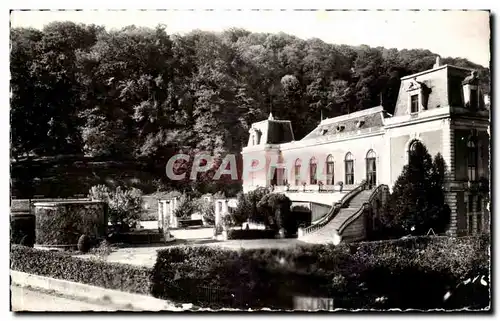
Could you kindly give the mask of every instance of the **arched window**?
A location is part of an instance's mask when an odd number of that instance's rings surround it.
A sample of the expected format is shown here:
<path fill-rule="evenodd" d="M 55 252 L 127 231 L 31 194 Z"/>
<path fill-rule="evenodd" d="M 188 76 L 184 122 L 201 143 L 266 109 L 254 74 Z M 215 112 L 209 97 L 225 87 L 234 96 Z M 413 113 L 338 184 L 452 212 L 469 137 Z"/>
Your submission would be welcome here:
<path fill-rule="evenodd" d="M 309 168 L 310 172 L 310 184 L 313 185 L 317 184 L 317 162 L 315 157 L 312 157 L 310 160 Z"/>
<path fill-rule="evenodd" d="M 472 138 L 470 138 L 467 144 L 468 158 L 467 156 L 468 164 L 468 177 L 469 181 L 475 181 L 477 177 L 477 146 L 475 140 Z"/>
<path fill-rule="evenodd" d="M 345 157 L 345 183 L 346 185 L 350 185 L 354 184 L 354 159 L 353 155 L 349 152 L 348 152 Z"/>
<path fill-rule="evenodd" d="M 409 163 L 409 161 L 411 158 L 410 156 L 417 151 L 418 147 L 417 149 L 418 146 L 423 146 L 422 142 L 417 139 L 415 139 L 411 141 L 408 147 L 407 159 L 408 159 L 407 163 Z"/>
<path fill-rule="evenodd" d="M 417 147 L 417 146 L 420 142 L 417 140 L 413 140 L 410 144 L 409 148 L 409 152 L 411 153 L 416 151 Z"/>
<path fill-rule="evenodd" d="M 369 150 L 366 156 L 366 177 L 369 189 L 375 186 L 376 184 L 376 154 L 373 150 Z"/>
<path fill-rule="evenodd" d="M 326 185 L 334 185 L 334 160 L 332 155 L 328 155 L 327 159 L 326 160 L 326 170 L 327 178 Z"/>
<path fill-rule="evenodd" d="M 300 185 L 300 177 L 301 165 L 301 161 L 300 159 L 296 159 L 294 167 L 294 173 L 295 181 L 295 185 L 298 186 Z"/>
<path fill-rule="evenodd" d="M 277 166 L 278 164 L 277 171 L 277 185 L 284 186 L 282 185 L 287 185 L 287 181 L 286 166 L 285 160 L 282 152 L 280 151 L 278 155 Z"/>

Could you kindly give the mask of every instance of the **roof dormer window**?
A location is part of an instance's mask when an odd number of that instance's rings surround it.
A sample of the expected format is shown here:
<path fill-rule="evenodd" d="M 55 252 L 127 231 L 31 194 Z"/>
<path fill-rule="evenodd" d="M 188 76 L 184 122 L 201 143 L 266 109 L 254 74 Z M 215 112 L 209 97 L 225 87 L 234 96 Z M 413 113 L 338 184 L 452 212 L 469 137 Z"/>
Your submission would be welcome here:
<path fill-rule="evenodd" d="M 328 131 L 328 129 L 326 128 L 322 128 L 321 130 L 320 128 L 320 133 L 321 135 L 325 135 Z"/>
<path fill-rule="evenodd" d="M 410 113 L 417 113 L 419 110 L 419 104 L 420 106 L 419 99 L 419 94 L 414 94 L 410 96 Z"/>
<path fill-rule="evenodd" d="M 359 128 L 360 128 L 364 125 L 365 121 L 361 120 L 356 122 L 356 127 Z"/>
<path fill-rule="evenodd" d="M 343 131 L 345 128 L 345 126 L 344 125 L 340 125 L 336 127 L 336 131 L 339 132 Z"/>
<path fill-rule="evenodd" d="M 412 79 L 407 89 L 408 97 L 408 109 L 410 114 L 414 114 L 427 109 L 427 100 L 430 89 L 422 82 L 417 81 L 416 79 Z"/>
<path fill-rule="evenodd" d="M 466 107 L 472 110 L 476 110 L 479 109 L 479 94 L 478 85 L 479 83 L 476 71 L 472 71 L 471 74 L 462 81 L 462 85 L 464 101 Z"/>

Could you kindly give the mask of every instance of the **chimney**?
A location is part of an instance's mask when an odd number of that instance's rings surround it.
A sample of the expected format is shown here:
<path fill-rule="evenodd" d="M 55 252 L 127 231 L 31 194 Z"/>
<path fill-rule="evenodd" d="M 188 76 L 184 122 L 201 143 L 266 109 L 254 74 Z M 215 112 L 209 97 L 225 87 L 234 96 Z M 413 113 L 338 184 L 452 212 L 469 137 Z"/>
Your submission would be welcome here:
<path fill-rule="evenodd" d="M 437 56 L 436 59 L 436 61 L 433 67 L 433 69 L 439 68 L 441 66 L 440 57 L 441 56 Z"/>

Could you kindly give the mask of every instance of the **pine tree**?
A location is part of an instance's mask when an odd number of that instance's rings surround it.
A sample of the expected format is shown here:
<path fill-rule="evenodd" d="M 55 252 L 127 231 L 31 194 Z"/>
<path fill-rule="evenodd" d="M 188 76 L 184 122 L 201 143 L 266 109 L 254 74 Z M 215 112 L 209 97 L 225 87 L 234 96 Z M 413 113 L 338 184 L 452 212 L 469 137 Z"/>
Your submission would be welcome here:
<path fill-rule="evenodd" d="M 425 235 L 432 228 L 435 233 L 443 233 L 448 225 L 450 214 L 450 208 L 445 204 L 444 193 L 444 182 L 446 167 L 444 160 L 440 154 L 437 154 L 433 161 L 425 146 L 420 143 L 415 143 L 414 147 L 409 155 L 409 161 L 408 165 L 404 166 L 402 173 L 396 181 L 392 193 L 389 198 L 383 216 L 382 214 L 381 222 L 383 226 L 382 230 L 386 237 L 396 237 L 409 234 L 416 235 Z"/>

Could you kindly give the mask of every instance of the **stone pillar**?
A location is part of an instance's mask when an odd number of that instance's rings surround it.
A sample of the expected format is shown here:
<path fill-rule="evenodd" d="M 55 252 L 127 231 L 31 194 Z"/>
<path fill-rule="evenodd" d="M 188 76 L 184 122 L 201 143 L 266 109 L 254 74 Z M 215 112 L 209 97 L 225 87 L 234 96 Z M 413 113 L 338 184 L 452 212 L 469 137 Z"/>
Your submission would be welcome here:
<path fill-rule="evenodd" d="M 158 210 L 157 212 L 158 214 L 157 218 L 158 228 L 160 231 L 163 227 L 162 221 L 163 215 L 163 205 L 161 200 L 158 200 L 157 204 Z"/>
<path fill-rule="evenodd" d="M 459 212 L 457 204 L 457 193 L 450 191 L 446 191 L 445 194 L 445 199 L 446 205 L 447 203 L 450 208 L 451 212 L 450 222 L 448 230 L 449 235 L 452 236 L 456 237 L 458 234 L 458 224 L 457 224 Z"/>
<path fill-rule="evenodd" d="M 451 123 L 450 119 L 443 120 L 442 139 L 442 147 L 443 145 L 442 154 L 443 158 L 447 167 L 446 180 L 451 181 L 455 181 L 455 131 Z"/>
<path fill-rule="evenodd" d="M 217 200 L 215 200 L 214 205 L 215 220 L 215 224 L 217 227 L 220 223 L 220 219 L 219 206 L 219 201 Z"/>
<path fill-rule="evenodd" d="M 159 200 L 158 203 L 158 225 L 159 229 L 163 229 L 165 224 L 166 222 L 167 224 L 168 215 L 167 211 L 166 202 L 165 200 Z"/>
<path fill-rule="evenodd" d="M 173 202 L 174 201 L 170 200 L 167 202 L 168 212 L 168 217 L 170 225 L 170 226 L 174 227 L 175 226 L 174 217 L 174 213 Z"/>
<path fill-rule="evenodd" d="M 455 179 L 455 132 L 450 118 L 443 120 L 442 139 L 442 155 L 446 165 L 445 184 L 445 201 L 451 209 L 450 222 L 448 232 L 451 236 L 457 236 L 458 230 L 458 219 L 459 211 L 457 205 L 457 193 L 453 191 L 453 187 Z"/>

